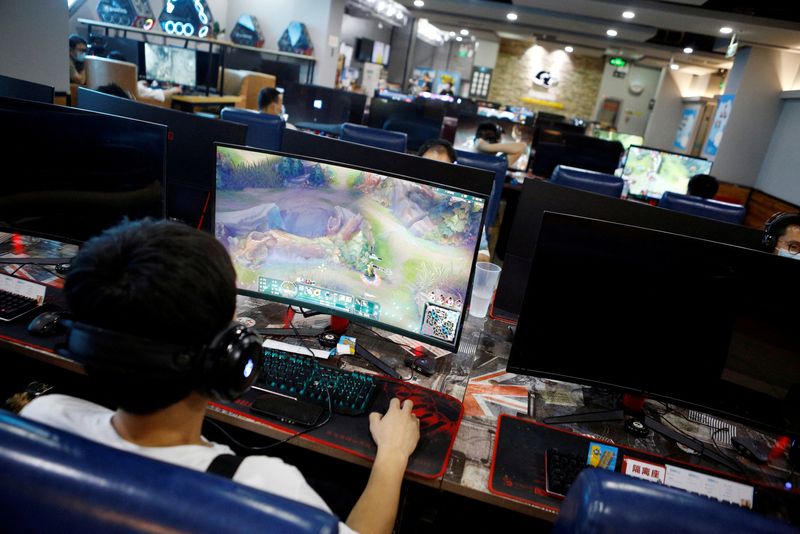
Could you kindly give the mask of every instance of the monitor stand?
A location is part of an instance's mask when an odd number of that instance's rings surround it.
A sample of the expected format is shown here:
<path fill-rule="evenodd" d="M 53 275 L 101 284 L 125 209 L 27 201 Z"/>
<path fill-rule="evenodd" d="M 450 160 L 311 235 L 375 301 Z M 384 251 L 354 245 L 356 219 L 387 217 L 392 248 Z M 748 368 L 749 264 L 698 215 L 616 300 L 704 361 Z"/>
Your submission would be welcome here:
<path fill-rule="evenodd" d="M 645 415 L 642 422 L 645 427 L 687 447 L 698 454 L 716 462 L 735 472 L 741 472 L 741 468 L 734 462 L 718 452 L 711 449 L 701 442 L 665 425 L 649 416 Z M 625 409 L 619 409 L 584 412 L 544 418 L 542 422 L 546 424 L 581 423 L 612 421 L 625 421 Z M 632 402 L 637 404 L 640 398 L 643 402 L 643 397 L 626 394 L 622 403 L 627 406 Z"/>

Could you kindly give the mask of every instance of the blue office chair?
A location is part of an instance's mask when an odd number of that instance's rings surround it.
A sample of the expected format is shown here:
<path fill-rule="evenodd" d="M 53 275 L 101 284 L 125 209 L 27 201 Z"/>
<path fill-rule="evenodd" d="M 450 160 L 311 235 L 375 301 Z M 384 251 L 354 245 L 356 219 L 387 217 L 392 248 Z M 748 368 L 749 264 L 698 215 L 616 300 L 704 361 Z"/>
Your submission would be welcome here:
<path fill-rule="evenodd" d="M 624 185 L 624 180 L 620 177 L 608 174 L 562 165 L 557 165 L 552 173 L 549 181 L 555 184 L 596 193 L 616 198 L 620 198 Z"/>
<path fill-rule="evenodd" d="M 428 139 L 436 139 L 441 137 L 442 122 L 435 123 L 430 121 L 399 118 L 390 118 L 383 123 L 383 129 L 395 132 L 407 134 L 407 149 L 416 152 Z"/>
<path fill-rule="evenodd" d="M 346 123 L 342 125 L 340 139 L 347 141 L 389 150 L 405 153 L 407 144 L 407 136 L 405 133 L 389 131 L 351 123 Z"/>
<path fill-rule="evenodd" d="M 456 150 L 457 162 L 460 165 L 468 166 L 491 171 L 494 173 L 494 181 L 490 198 L 486 210 L 486 219 L 485 226 L 488 228 L 494 224 L 499 209 L 508 163 L 505 155 L 499 156 L 489 154 L 461 151 L 463 150 Z"/>
<path fill-rule="evenodd" d="M 657 205 L 662 208 L 717 220 L 734 224 L 742 224 L 746 214 L 746 208 L 741 205 L 706 199 L 698 197 L 670 192 L 665 192 Z"/>
<path fill-rule="evenodd" d="M 552 534 L 603 534 L 607 533 L 686 534 L 728 534 L 739 533 L 760 534 L 785 534 L 798 532 L 788 525 L 745 509 L 681 490 L 628 476 L 604 469 L 590 468 L 582 471 L 574 482 L 561 506 Z"/>
<path fill-rule="evenodd" d="M 194 533 L 249 532 L 334 533 L 338 531 L 338 519 L 325 511 L 245 486 L 219 476 L 206 474 L 109 447 L 0 410 L 0 512 L 5 530 L 47 532 L 190 532 Z"/>
<path fill-rule="evenodd" d="M 270 150 L 280 150 L 285 124 L 281 117 L 247 109 L 226 107 L 221 111 L 221 118 L 228 121 L 235 122 L 247 125 L 247 133 L 246 142 L 248 146 Z"/>

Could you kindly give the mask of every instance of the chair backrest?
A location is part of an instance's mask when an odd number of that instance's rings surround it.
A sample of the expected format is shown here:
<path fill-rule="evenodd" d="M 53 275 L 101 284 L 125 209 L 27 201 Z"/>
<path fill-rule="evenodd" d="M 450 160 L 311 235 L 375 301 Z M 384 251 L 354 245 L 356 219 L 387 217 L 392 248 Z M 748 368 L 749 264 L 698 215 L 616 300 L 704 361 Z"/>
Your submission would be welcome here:
<path fill-rule="evenodd" d="M 550 182 L 559 185 L 584 190 L 616 198 L 620 198 L 624 187 L 624 180 L 620 177 L 608 174 L 562 165 L 557 165 L 550 177 Z"/>
<path fill-rule="evenodd" d="M 273 88 L 276 86 L 276 77 L 272 75 L 254 71 L 228 68 L 224 69 L 223 76 L 219 76 L 223 68 L 219 67 L 218 72 L 218 79 L 223 81 L 222 89 L 226 95 L 236 95 L 244 97 L 243 107 L 253 110 L 258 110 L 258 96 L 261 90 L 268 87 Z"/>
<path fill-rule="evenodd" d="M 734 224 L 742 224 L 746 214 L 746 208 L 740 205 L 671 192 L 665 192 L 659 201 L 658 206 L 663 208 Z"/>
<path fill-rule="evenodd" d="M 457 160 L 458 164 L 493 171 L 495 176 L 492 191 L 486 211 L 485 226 L 488 228 L 494 224 L 499 208 L 502 193 L 508 164 L 506 157 L 489 154 L 478 153 L 456 150 Z"/>
<path fill-rule="evenodd" d="M 384 149 L 405 153 L 407 142 L 407 135 L 404 133 L 373 128 L 366 126 L 350 123 L 346 123 L 342 125 L 340 138 L 343 140 Z"/>
<path fill-rule="evenodd" d="M 93 89 L 97 89 L 102 86 L 112 83 L 116 84 L 126 91 L 135 99 L 137 94 L 137 65 L 126 61 L 116 60 L 98 56 L 87 56 L 85 62 L 86 87 Z"/>
<path fill-rule="evenodd" d="M 5 525 L 15 531 L 154 532 L 189 532 L 214 533 L 234 530 L 248 532 L 334 533 L 338 531 L 338 519 L 325 511 L 242 485 L 218 476 L 206 474 L 109 447 L 0 410 L 0 515 Z"/>
<path fill-rule="evenodd" d="M 743 508 L 720 502 L 682 490 L 631 477 L 604 469 L 590 469 L 582 471 L 574 482 L 561 506 L 559 515 L 552 531 L 553 534 L 567 534 L 586 533 L 596 534 L 630 532 L 654 534 L 724 534 L 738 533 L 765 534 L 769 533 L 778 534 L 796 532 L 792 527 Z"/>
<path fill-rule="evenodd" d="M 279 116 L 262 113 L 252 110 L 227 107 L 222 110 L 221 115 L 222 119 L 247 125 L 247 135 L 246 142 L 248 146 L 270 150 L 280 150 L 285 127 L 285 123 Z"/>

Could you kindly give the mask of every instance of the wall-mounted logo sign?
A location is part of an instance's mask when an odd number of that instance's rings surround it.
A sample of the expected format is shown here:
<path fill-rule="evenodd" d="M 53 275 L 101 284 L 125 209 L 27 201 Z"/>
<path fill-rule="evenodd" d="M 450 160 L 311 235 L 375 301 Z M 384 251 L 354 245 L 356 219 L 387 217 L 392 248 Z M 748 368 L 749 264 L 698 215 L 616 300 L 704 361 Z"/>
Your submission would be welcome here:
<path fill-rule="evenodd" d="M 624 59 L 620 57 L 613 57 L 609 59 L 609 64 L 615 67 L 624 67 L 627 65 L 627 61 Z"/>
<path fill-rule="evenodd" d="M 213 18 L 207 4 L 207 0 L 166 0 L 162 11 L 159 17 L 159 22 L 164 32 L 180 36 L 189 36 L 206 37 L 209 33 L 213 22 Z"/>
<path fill-rule="evenodd" d="M 149 30 L 152 26 L 155 17 L 148 0 L 101 0 L 97 5 L 96 9 L 99 20 L 109 23 L 142 28 Z"/>
<path fill-rule="evenodd" d="M 548 71 L 542 70 L 537 73 L 533 80 L 533 84 L 545 87 L 550 87 L 554 86 L 558 84 L 558 79 L 552 76 L 552 74 Z"/>

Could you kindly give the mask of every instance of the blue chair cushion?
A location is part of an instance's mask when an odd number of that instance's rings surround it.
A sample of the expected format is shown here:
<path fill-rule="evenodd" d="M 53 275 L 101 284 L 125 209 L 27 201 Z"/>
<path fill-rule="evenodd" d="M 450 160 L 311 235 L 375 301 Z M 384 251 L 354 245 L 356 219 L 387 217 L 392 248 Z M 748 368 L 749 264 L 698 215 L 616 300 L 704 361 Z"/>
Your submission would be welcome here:
<path fill-rule="evenodd" d="M 622 193 L 624 185 L 624 180 L 620 177 L 608 174 L 562 165 L 557 165 L 554 170 L 550 178 L 550 182 L 555 184 L 596 193 L 616 198 L 620 197 Z"/>
<path fill-rule="evenodd" d="M 239 484 L 225 478 L 187 469 L 107 446 L 0 410 L 0 514 L 3 524 L 15 531 L 62 532 L 178 532 L 213 533 L 230 531 L 249 532 L 331 533 L 338 532 L 338 519 L 323 510 Z"/>
<path fill-rule="evenodd" d="M 740 533 L 763 534 L 783 534 L 797 531 L 788 525 L 745 509 L 681 490 L 598 468 L 582 470 L 574 482 L 561 506 L 560 513 L 552 531 L 553 534 L 581 533 L 602 534 L 607 533 L 690 534 L 725 534 Z"/>
<path fill-rule="evenodd" d="M 494 173 L 494 181 L 490 198 L 486 209 L 485 226 L 490 227 L 494 224 L 499 208 L 503 188 L 508 165 L 506 157 L 489 154 L 456 150 L 457 162 L 460 165 L 468 166 L 491 171 Z"/>
<path fill-rule="evenodd" d="M 222 119 L 247 125 L 247 133 L 246 142 L 248 146 L 270 150 L 280 150 L 285 124 L 281 117 L 246 109 L 226 107 L 222 110 L 221 115 Z"/>
<path fill-rule="evenodd" d="M 671 192 L 665 192 L 659 201 L 658 206 L 663 208 L 698 216 L 704 217 L 734 224 L 742 224 L 746 214 L 746 207 L 739 205 Z"/>
<path fill-rule="evenodd" d="M 407 137 L 406 133 L 385 130 L 349 123 L 344 123 L 341 129 L 341 139 L 347 141 L 403 153 L 406 151 L 407 141 Z"/>

